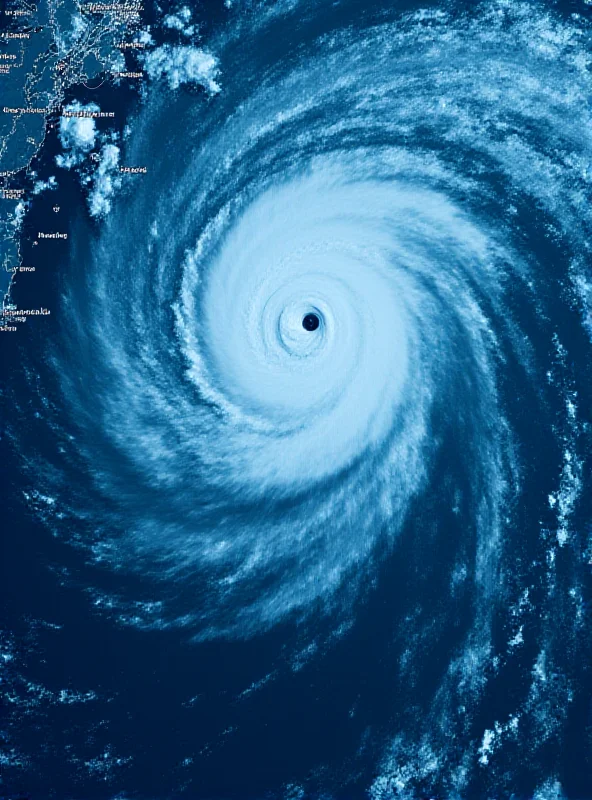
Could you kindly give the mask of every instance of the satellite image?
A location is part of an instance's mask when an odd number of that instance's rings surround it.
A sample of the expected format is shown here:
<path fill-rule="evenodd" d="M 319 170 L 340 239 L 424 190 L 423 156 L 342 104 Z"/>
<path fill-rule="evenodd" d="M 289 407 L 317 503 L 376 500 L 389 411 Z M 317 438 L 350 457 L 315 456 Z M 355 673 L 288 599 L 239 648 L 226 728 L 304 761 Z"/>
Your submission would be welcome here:
<path fill-rule="evenodd" d="M 592 0 L 104 0 L 0 0 L 0 470 L 0 800 L 592 800 Z"/>

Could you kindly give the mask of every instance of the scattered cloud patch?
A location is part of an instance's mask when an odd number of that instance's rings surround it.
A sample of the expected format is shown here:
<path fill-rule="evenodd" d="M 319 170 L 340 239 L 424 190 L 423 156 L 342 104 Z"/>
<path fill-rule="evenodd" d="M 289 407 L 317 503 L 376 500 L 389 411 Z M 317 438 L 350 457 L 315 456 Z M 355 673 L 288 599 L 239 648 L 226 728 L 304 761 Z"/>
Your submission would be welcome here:
<path fill-rule="evenodd" d="M 509 640 L 508 644 L 508 648 L 511 650 L 522 645 L 524 642 L 524 638 L 523 634 L 524 626 L 520 625 L 519 629 L 513 637 Z"/>
<path fill-rule="evenodd" d="M 93 117 L 61 116 L 60 121 L 60 127 L 59 138 L 65 153 L 56 156 L 56 164 L 65 169 L 69 169 L 81 163 L 89 152 L 95 147 L 97 135 L 96 125 Z M 94 103 L 83 105 L 76 101 L 63 109 L 70 113 L 94 113 L 100 111 L 99 106 Z"/>
<path fill-rule="evenodd" d="M 34 183 L 33 188 L 33 194 L 35 195 L 39 194 L 44 191 L 49 190 L 54 190 L 58 188 L 57 180 L 56 180 L 55 176 L 50 176 L 47 181 L 38 180 Z"/>
<path fill-rule="evenodd" d="M 119 170 L 120 156 L 120 148 L 115 143 L 119 136 L 113 132 L 99 132 L 96 127 L 95 118 L 88 116 L 63 116 L 60 120 L 59 138 L 65 152 L 56 157 L 56 163 L 65 169 L 80 168 L 80 182 L 88 191 L 88 205 L 91 216 L 97 218 L 103 217 L 110 212 L 114 192 L 121 186 L 122 181 Z M 101 110 L 94 102 L 85 105 L 75 102 L 64 109 L 71 113 L 95 113 Z"/>
<path fill-rule="evenodd" d="M 148 30 L 143 30 L 138 33 L 137 41 L 144 44 L 148 46 L 155 44 L 152 36 Z"/>
<path fill-rule="evenodd" d="M 188 37 L 192 36 L 196 33 L 197 29 L 195 25 L 190 25 L 189 23 L 191 19 L 191 10 L 186 6 L 185 6 L 174 14 L 167 15 L 164 19 L 164 26 L 170 29 L 176 30 Z"/>
<path fill-rule="evenodd" d="M 110 53 L 109 58 L 104 60 L 106 70 L 113 72 L 122 72 L 126 71 L 126 63 L 123 54 L 119 51 L 112 53 Z"/>
<path fill-rule="evenodd" d="M 90 215 L 94 217 L 102 217 L 109 213 L 111 206 L 111 199 L 114 193 L 121 185 L 122 181 L 119 172 L 120 149 L 116 145 L 109 143 L 103 146 L 97 168 L 92 178 L 93 185 L 88 198 Z"/>
<path fill-rule="evenodd" d="M 497 721 L 493 724 L 493 729 L 487 729 L 484 731 L 482 743 L 479 749 L 479 762 L 483 767 L 489 763 L 491 755 L 501 746 L 503 739 L 509 736 L 517 738 L 520 720 L 520 715 L 513 715 L 506 723 L 502 724 Z"/>
<path fill-rule="evenodd" d="M 166 78 L 171 88 L 175 89 L 184 84 L 202 85 L 211 95 L 217 94 L 221 89 L 216 79 L 219 74 L 218 59 L 210 53 L 195 46 L 169 45 L 163 45 L 144 56 L 144 66 L 149 76 L 154 79 Z"/>
<path fill-rule="evenodd" d="M 549 780 L 542 786 L 538 788 L 532 800 L 565 800 L 565 796 L 562 789 L 560 782 L 556 780 Z"/>
<path fill-rule="evenodd" d="M 28 205 L 24 200 L 20 200 L 15 207 L 14 215 L 11 221 L 12 226 L 17 230 L 20 230 L 23 222 Z"/>

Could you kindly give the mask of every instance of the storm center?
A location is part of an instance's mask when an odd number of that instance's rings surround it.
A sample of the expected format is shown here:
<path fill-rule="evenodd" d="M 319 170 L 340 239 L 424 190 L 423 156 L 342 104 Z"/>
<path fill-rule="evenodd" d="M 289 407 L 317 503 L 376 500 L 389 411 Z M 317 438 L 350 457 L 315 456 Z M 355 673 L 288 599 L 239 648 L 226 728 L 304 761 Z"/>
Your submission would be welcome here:
<path fill-rule="evenodd" d="M 320 323 L 319 318 L 316 314 L 309 313 L 304 316 L 302 321 L 302 325 L 304 329 L 310 332 L 314 331 L 318 328 Z"/>

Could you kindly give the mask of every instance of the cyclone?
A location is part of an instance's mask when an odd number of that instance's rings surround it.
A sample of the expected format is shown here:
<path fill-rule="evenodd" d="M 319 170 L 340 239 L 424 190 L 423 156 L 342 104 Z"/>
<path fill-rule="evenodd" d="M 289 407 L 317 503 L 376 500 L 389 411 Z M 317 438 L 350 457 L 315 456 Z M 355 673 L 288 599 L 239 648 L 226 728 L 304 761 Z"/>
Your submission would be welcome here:
<path fill-rule="evenodd" d="M 106 618 L 145 631 L 177 631 L 198 648 L 214 641 L 240 644 L 291 629 L 313 664 L 346 643 L 368 609 L 380 609 L 381 681 L 390 686 L 391 717 L 371 726 L 370 763 L 362 780 L 371 799 L 425 796 L 483 797 L 493 788 L 559 798 L 559 760 L 547 756 L 563 736 L 572 701 L 584 684 L 587 638 L 585 599 L 592 555 L 590 494 L 592 381 L 591 272 L 592 189 L 591 46 L 589 13 L 563 15 L 534 4 L 495 2 L 469 9 L 291 3 L 238 15 L 209 45 L 218 60 L 220 93 L 149 91 L 132 125 L 127 160 L 150 167 L 100 226 L 79 215 L 59 284 L 60 336 L 42 345 L 25 375 L 35 396 L 53 391 L 42 422 L 52 444 L 42 449 L 15 430 L 23 472 L 35 478 L 31 505 L 40 509 L 39 493 L 56 498 L 44 521 L 92 573 Z M 525 752 L 532 765 L 518 781 L 518 763 Z M 503 695 L 498 712 L 485 706 Z M 344 785 L 360 776 L 352 766 Z"/>

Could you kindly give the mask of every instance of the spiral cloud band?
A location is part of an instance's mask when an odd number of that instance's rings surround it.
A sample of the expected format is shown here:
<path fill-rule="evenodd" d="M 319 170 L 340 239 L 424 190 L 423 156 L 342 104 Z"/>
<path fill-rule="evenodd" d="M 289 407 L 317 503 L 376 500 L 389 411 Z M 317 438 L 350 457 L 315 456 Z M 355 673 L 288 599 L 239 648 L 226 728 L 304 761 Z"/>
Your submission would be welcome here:
<path fill-rule="evenodd" d="M 590 472 L 590 246 L 592 159 L 590 30 L 583 17 L 549 17 L 531 5 L 499 2 L 462 14 L 377 8 L 362 15 L 346 5 L 337 24 L 328 7 L 279 7 L 243 21 L 215 42 L 221 92 L 208 97 L 187 92 L 149 96 L 133 126 L 128 162 L 150 165 L 140 192 L 125 197 L 96 231 L 79 220 L 76 250 L 63 282 L 64 339 L 51 347 L 42 369 L 58 380 L 62 400 L 54 454 L 37 457 L 63 520 L 76 520 L 74 542 L 108 573 L 139 578 L 151 601 L 139 604 L 122 589 L 111 593 L 108 607 L 139 628 L 185 628 L 194 641 L 245 640 L 294 623 L 309 641 L 340 639 L 355 622 L 358 605 L 414 569 L 409 597 L 387 610 L 393 681 L 426 688 L 432 700 L 419 722 L 405 711 L 382 754 L 372 797 L 410 796 L 414 786 L 461 791 L 523 725 L 534 748 L 556 734 L 562 719 L 545 717 L 544 708 L 569 706 L 570 675 L 552 683 L 542 679 L 563 647 L 578 658 L 582 583 L 590 553 L 590 516 L 582 486 Z M 528 685 L 496 727 L 473 727 L 479 700 L 515 657 Z M 437 685 L 423 671 L 426 651 L 437 652 L 446 631 L 456 631 Z M 514 638 L 535 594 L 538 604 L 527 655 Z M 437 586 L 440 604 L 428 610 L 419 590 Z M 62 492 L 73 469 L 83 479 L 77 491 Z M 68 524 L 53 522 L 67 539 Z M 532 458 L 544 439 L 545 456 Z"/>

